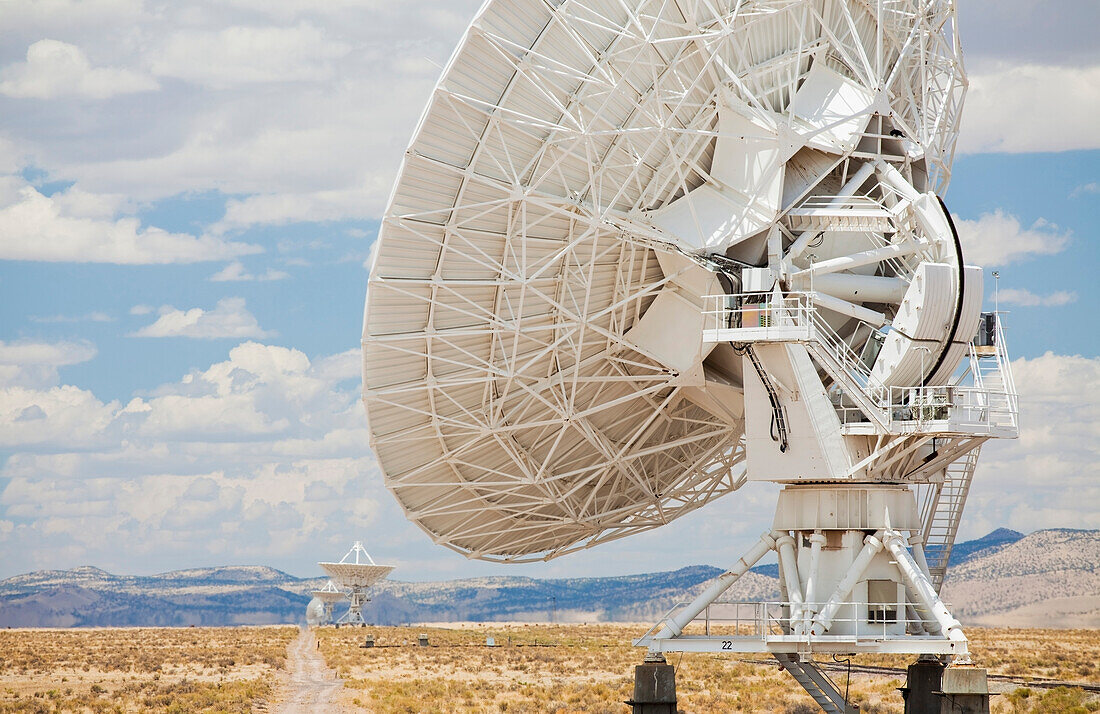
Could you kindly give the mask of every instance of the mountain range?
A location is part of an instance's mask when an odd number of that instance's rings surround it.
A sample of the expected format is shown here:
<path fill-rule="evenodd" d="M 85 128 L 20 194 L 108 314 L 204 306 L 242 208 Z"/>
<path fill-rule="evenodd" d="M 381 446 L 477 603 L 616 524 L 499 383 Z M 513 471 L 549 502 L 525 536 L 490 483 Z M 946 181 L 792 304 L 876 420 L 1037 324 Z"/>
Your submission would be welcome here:
<path fill-rule="evenodd" d="M 184 570 L 146 576 L 115 575 L 91 566 L 67 570 L 35 572 L 0 580 L 0 626 L 35 626 L 40 627 L 229 625 L 291 623 L 302 620 L 310 591 L 324 586 L 325 578 L 299 578 L 266 566 L 234 566 Z M 463 621 L 655 621 L 679 601 L 690 599 L 722 570 L 699 564 L 673 571 L 612 577 L 555 579 L 501 576 L 434 582 L 383 581 L 372 590 L 372 600 L 363 610 L 368 620 L 380 624 Z M 1026 535 L 1000 528 L 982 538 L 956 544 L 943 594 L 963 623 L 1100 627 L 1100 531 L 1048 530 Z M 763 565 L 746 574 L 726 596 L 735 600 L 777 599 L 778 585 L 773 566 Z"/>

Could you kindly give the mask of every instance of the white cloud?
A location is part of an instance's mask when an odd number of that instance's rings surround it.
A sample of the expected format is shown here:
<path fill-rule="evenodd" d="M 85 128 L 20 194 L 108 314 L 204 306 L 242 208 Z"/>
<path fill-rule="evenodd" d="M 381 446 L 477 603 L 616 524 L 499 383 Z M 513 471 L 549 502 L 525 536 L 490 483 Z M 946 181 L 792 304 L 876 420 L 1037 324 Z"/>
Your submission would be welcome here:
<path fill-rule="evenodd" d="M 105 29 L 117 29 L 121 23 L 132 23 L 139 19 L 142 7 L 142 0 L 5 0 L 3 17 L 5 28 L 12 32 L 35 33 L 40 34 L 67 29 L 71 32 L 76 30 L 101 32 Z"/>
<path fill-rule="evenodd" d="M 28 316 L 30 321 L 43 324 L 58 323 L 67 323 L 94 322 L 101 323 L 114 321 L 113 316 L 101 311 L 94 311 L 80 315 L 68 315 Z"/>
<path fill-rule="evenodd" d="M 150 306 L 142 304 L 132 306 L 130 309 L 128 314 L 138 316 L 150 314 L 155 310 Z"/>
<path fill-rule="evenodd" d="M 113 218 L 117 196 L 108 196 L 103 199 L 106 205 L 96 207 L 93 195 L 74 188 L 47 197 L 18 176 L 0 176 L 0 259 L 59 262 L 82 262 L 132 264 L 162 264 L 222 260 L 261 251 L 259 247 L 238 242 L 227 241 L 217 236 L 196 236 L 169 232 L 154 226 L 143 226 L 137 217 Z"/>
<path fill-rule="evenodd" d="M 22 30 L 47 32 L 118 68 L 156 76 L 162 84 L 154 103 L 120 95 L 86 120 L 74 98 L 31 104 L 10 139 L 54 180 L 73 181 L 92 194 L 122 194 L 139 203 L 185 194 L 218 191 L 235 197 L 220 228 L 233 230 L 259 224 L 376 217 L 381 214 L 403 151 L 442 66 L 481 0 L 427 0 L 415 3 L 366 2 L 268 3 L 237 0 L 231 3 L 164 4 L 133 14 L 133 7 L 116 8 L 120 24 L 108 30 L 98 21 L 70 26 L 60 5 L 51 29 Z M 40 28 L 46 17 L 20 1 L 26 28 Z"/>
<path fill-rule="evenodd" d="M 391 177 L 375 177 L 371 187 L 301 193 L 265 194 L 227 201 L 225 217 L 211 228 L 211 232 L 220 233 L 230 230 L 246 228 L 253 225 L 278 225 L 297 222 L 330 221 L 353 218 L 365 219 L 377 216 L 384 209 L 383 202 L 388 194 Z"/>
<path fill-rule="evenodd" d="M 1011 304 L 1026 307 L 1042 306 L 1047 307 L 1061 306 L 1073 303 L 1077 300 L 1077 293 L 1068 291 L 1056 291 L 1047 295 L 1038 295 L 1026 289 L 1007 288 L 999 290 L 999 302 L 1003 304 Z"/>
<path fill-rule="evenodd" d="M 71 385 L 47 387 L 3 386 L 0 390 L 0 447 L 16 451 L 32 450 L 38 448 L 61 448 L 69 452 L 84 448 L 108 448 L 118 435 L 115 427 L 115 414 L 119 406 L 117 402 L 104 403 L 91 392 Z"/>
<path fill-rule="evenodd" d="M 1072 235 L 1067 231 L 1061 231 L 1058 226 L 1040 218 L 1027 229 L 1022 227 L 1018 218 L 999 209 L 994 212 L 982 214 L 976 221 L 953 216 L 962 243 L 965 260 L 971 264 L 989 267 L 1001 266 L 1033 256 L 1057 254 L 1066 248 Z"/>
<path fill-rule="evenodd" d="M 963 538 L 981 535 L 996 527 L 1005 526 L 1026 532 L 1050 527 L 1100 528 L 1100 512 L 1094 506 L 1100 499 L 1100 404 L 1087 386 L 1100 384 L 1100 358 L 1058 355 L 1049 352 L 1035 359 L 1019 359 L 1013 362 L 1013 373 L 1019 393 L 1020 438 L 1014 441 L 994 440 L 984 447 L 963 524 Z"/>
<path fill-rule="evenodd" d="M 42 39 L 29 46 L 25 62 L 9 66 L 0 71 L 0 94 L 18 98 L 50 99 L 70 95 L 101 99 L 121 94 L 154 90 L 160 87 L 153 78 L 128 69 L 104 67 L 94 68 L 79 47 L 52 39 Z"/>
<path fill-rule="evenodd" d="M 1100 183 L 1094 182 L 1090 182 L 1077 186 L 1070 194 L 1070 198 L 1078 198 L 1087 195 L 1100 193 Z"/>
<path fill-rule="evenodd" d="M 260 338 L 270 336 L 274 333 L 263 330 L 255 317 L 247 308 L 243 298 L 224 298 L 218 302 L 215 308 L 208 310 L 197 308 L 182 310 L 169 306 L 161 307 L 157 321 L 134 332 L 130 336 L 155 338 L 170 337 L 184 337 L 205 339 L 240 338 Z"/>
<path fill-rule="evenodd" d="M 83 363 L 93 359 L 97 353 L 96 347 L 88 342 L 47 342 L 28 340 L 20 340 L 12 342 L 0 341 L 0 386 L 35 386 L 56 384 L 58 377 L 57 368 Z"/>
<path fill-rule="evenodd" d="M 1100 133 L 1096 129 L 1100 108 L 1100 66 L 997 65 L 986 72 L 972 74 L 963 116 L 958 149 L 966 153 L 993 152 L 1028 152 L 1100 149 Z"/>
<path fill-rule="evenodd" d="M 233 261 L 208 279 L 213 282 L 227 282 L 270 281 L 281 280 L 289 277 L 288 273 L 271 268 L 259 275 L 250 274 L 240 261 Z"/>
<path fill-rule="evenodd" d="M 226 89 L 242 84 L 258 83 L 315 82 L 330 78 L 335 71 L 333 61 L 348 53 L 351 45 L 330 39 L 322 29 L 305 24 L 292 27 L 255 27 L 233 26 L 214 31 L 182 31 L 171 34 L 155 53 L 151 62 L 152 71 L 157 75 L 176 78 L 215 89 Z"/>
<path fill-rule="evenodd" d="M 129 404 L 105 403 L 78 387 L 0 388 L 0 445 L 15 452 L 0 469 L 0 519 L 15 519 L 16 527 L 0 532 L 0 548 L 9 555 L 4 570 L 94 562 L 132 572 L 135 560 L 148 556 L 147 567 L 172 567 L 151 556 L 174 558 L 179 565 L 194 565 L 196 552 L 214 562 L 265 562 L 291 552 L 311 564 L 318 544 L 361 538 L 360 528 L 379 519 L 384 492 L 368 449 L 364 415 L 358 401 L 358 383 L 348 381 L 357 371 L 358 349 L 312 360 L 298 350 L 249 342 L 233 347 L 227 358 L 130 400 Z M 21 363 L 41 357 L 57 362 L 71 361 L 66 351 L 26 345 L 0 352 Z M 391 528 L 371 527 L 377 534 L 410 528 L 387 497 Z"/>

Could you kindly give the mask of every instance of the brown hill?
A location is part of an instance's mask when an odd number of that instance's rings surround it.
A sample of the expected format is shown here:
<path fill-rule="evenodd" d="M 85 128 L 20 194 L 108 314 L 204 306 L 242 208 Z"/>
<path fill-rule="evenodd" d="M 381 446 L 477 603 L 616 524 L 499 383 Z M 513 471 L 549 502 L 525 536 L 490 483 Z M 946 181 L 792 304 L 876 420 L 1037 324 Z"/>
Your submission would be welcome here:
<path fill-rule="evenodd" d="M 1055 529 L 1036 532 L 1014 543 L 979 553 L 950 570 L 942 592 L 953 612 L 963 623 L 995 626 L 1067 628 L 1076 627 L 1100 628 L 1100 530 Z"/>

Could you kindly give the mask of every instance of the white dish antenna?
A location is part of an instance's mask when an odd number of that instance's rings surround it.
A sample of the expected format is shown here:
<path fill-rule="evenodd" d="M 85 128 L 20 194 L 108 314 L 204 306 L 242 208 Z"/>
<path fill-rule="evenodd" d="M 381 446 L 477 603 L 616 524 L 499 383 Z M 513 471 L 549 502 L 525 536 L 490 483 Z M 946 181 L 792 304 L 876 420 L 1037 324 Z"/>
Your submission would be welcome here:
<path fill-rule="evenodd" d="M 310 592 L 313 598 L 307 606 L 307 622 L 310 626 L 329 624 L 333 622 L 333 613 L 336 603 L 350 599 L 350 594 L 335 586 L 337 585 L 330 579 L 323 588 Z"/>
<path fill-rule="evenodd" d="M 313 598 L 320 600 L 327 604 L 339 602 L 347 598 L 346 594 L 342 590 L 338 589 L 333 581 L 329 580 L 323 588 L 311 592 Z"/>
<path fill-rule="evenodd" d="M 967 640 L 938 595 L 982 442 L 1017 434 L 1017 404 L 1004 338 L 995 313 L 982 313 L 982 270 L 965 264 L 959 239 L 944 203 L 965 86 L 952 0 L 780 0 L 753 2 L 690 0 L 488 0 L 445 70 L 410 145 L 382 225 L 370 279 L 363 333 L 364 391 L 372 444 L 388 485 L 410 519 L 441 543 L 471 557 L 510 561 L 548 558 L 663 525 L 739 487 L 749 478 L 783 484 L 772 527 L 738 564 L 636 641 L 656 660 L 675 651 L 771 652 L 830 712 L 849 709 L 814 673 L 810 653 L 900 652 L 967 657 Z M 769 552 L 779 554 L 782 603 L 752 603 L 753 635 L 714 632 L 711 607 L 740 576 Z M 706 619 L 706 636 L 683 634 L 695 619 Z"/>
<path fill-rule="evenodd" d="M 321 567 L 331 579 L 332 582 L 346 588 L 357 589 L 366 589 L 385 577 L 396 567 L 376 564 L 360 541 L 356 541 L 350 551 L 338 562 L 318 562 Z"/>
<path fill-rule="evenodd" d="M 325 589 L 314 591 L 314 597 L 334 598 L 332 594 L 322 594 L 331 586 L 333 590 L 339 592 L 338 588 L 343 588 L 347 591 L 340 593 L 340 598 L 332 599 L 329 609 L 329 613 L 337 600 L 346 598 L 349 602 L 348 611 L 336 622 L 338 626 L 342 624 L 365 626 L 362 610 L 363 605 L 369 601 L 367 590 L 388 575 L 396 566 L 378 565 L 364 548 L 361 541 L 356 541 L 349 552 L 338 562 L 319 562 L 321 567 L 331 579 Z"/>
<path fill-rule="evenodd" d="M 703 341 L 709 295 L 780 291 L 805 294 L 806 308 L 873 371 L 875 382 L 886 387 L 945 383 L 965 354 L 981 308 L 980 271 L 963 271 L 960 247 L 940 199 L 949 178 L 965 81 L 955 39 L 951 1 L 891 3 L 881 34 L 867 3 L 759 3 L 578 0 L 549 2 L 486 2 L 440 79 L 406 155 L 386 213 L 371 273 L 364 325 L 364 396 L 373 447 L 389 487 L 409 517 L 437 542 L 476 558 L 517 561 L 551 557 L 663 525 L 741 487 L 747 478 L 746 381 L 743 359 L 728 340 Z"/>
<path fill-rule="evenodd" d="M 318 626 L 326 623 L 330 619 L 326 602 L 316 597 L 309 601 L 306 608 L 306 621 L 309 626 Z"/>

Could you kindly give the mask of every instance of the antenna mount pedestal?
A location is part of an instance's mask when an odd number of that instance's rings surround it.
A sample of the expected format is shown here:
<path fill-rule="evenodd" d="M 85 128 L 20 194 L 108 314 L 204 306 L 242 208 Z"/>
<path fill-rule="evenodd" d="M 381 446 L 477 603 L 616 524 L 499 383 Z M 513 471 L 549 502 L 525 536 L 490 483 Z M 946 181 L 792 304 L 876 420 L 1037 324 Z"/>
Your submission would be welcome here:
<path fill-rule="evenodd" d="M 675 681 L 675 667 L 667 663 L 663 655 L 659 653 L 648 653 L 644 663 L 635 667 L 635 679 L 633 697 L 624 703 L 632 707 L 632 714 L 675 714 L 677 710 L 677 701 Z"/>

